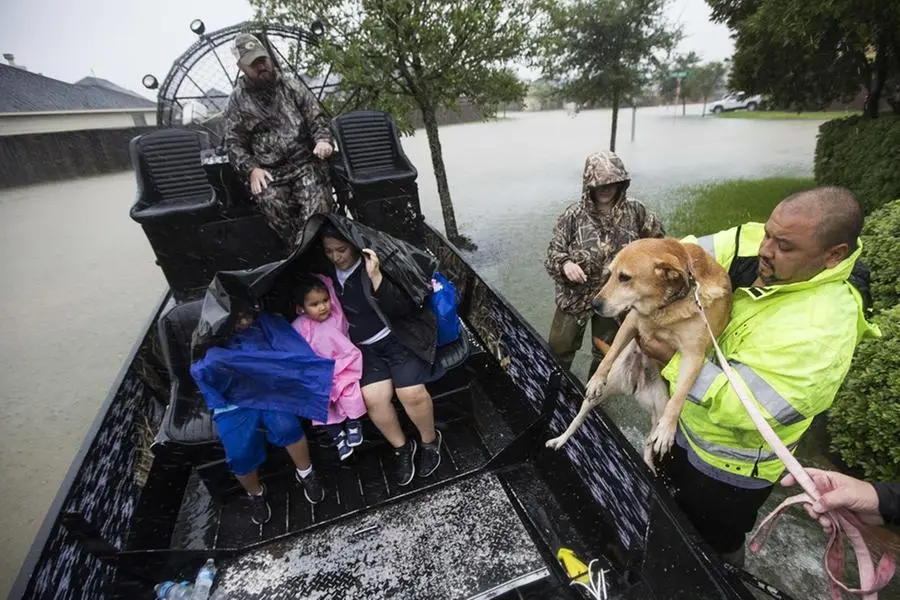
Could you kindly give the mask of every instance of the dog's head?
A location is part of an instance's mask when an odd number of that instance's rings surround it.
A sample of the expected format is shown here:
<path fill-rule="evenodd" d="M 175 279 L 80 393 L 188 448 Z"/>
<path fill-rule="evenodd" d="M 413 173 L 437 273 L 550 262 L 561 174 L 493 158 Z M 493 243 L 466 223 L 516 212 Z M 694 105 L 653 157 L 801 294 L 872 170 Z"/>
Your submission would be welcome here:
<path fill-rule="evenodd" d="M 595 311 L 606 317 L 615 317 L 633 308 L 641 314 L 650 314 L 671 299 L 686 291 L 690 280 L 687 269 L 688 255 L 679 242 L 672 238 L 638 240 L 629 244 L 618 253 L 610 265 L 607 281 L 591 303 Z"/>

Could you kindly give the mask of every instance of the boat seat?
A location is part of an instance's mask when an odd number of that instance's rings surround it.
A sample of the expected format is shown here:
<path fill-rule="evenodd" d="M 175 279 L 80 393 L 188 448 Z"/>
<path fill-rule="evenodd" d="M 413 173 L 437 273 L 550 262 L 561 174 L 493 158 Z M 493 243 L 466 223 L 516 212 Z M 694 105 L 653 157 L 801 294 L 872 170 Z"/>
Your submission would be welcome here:
<path fill-rule="evenodd" d="M 341 162 L 339 168 L 352 186 L 363 186 L 389 182 L 394 183 L 413 181 L 417 178 L 417 171 L 405 154 L 400 143 L 395 123 L 389 113 L 370 110 L 358 110 L 335 117 L 332 121 L 332 127 L 340 152 Z"/>
<path fill-rule="evenodd" d="M 132 219 L 143 225 L 167 222 L 174 218 L 186 217 L 204 220 L 214 216 L 219 212 L 219 205 L 214 188 L 209 182 L 200 159 L 201 150 L 209 145 L 206 133 L 184 129 L 171 128 L 159 130 L 135 137 L 130 144 L 130 153 L 137 181 L 137 199 L 130 212 Z"/>
<path fill-rule="evenodd" d="M 469 357 L 471 350 L 471 346 L 468 337 L 468 331 L 462 326 L 460 326 L 460 335 L 456 340 L 446 345 L 437 348 L 436 357 L 435 359 L 439 366 L 441 371 L 446 372 L 463 364 Z"/>
<path fill-rule="evenodd" d="M 331 164 L 336 178 L 335 189 L 350 191 L 347 206 L 352 217 L 382 231 L 415 244 L 423 243 L 422 218 L 416 180 L 418 173 L 403 150 L 395 123 L 389 113 L 369 110 L 359 110 L 338 116 L 333 119 L 331 125 L 339 150 Z"/>
<path fill-rule="evenodd" d="M 211 415 L 189 371 L 191 360 L 190 351 L 192 334 L 198 323 L 202 308 L 203 300 L 199 299 L 176 305 L 159 318 L 158 331 L 164 359 L 171 381 L 170 399 L 155 439 L 153 450 L 157 451 L 168 446 L 197 446 L 218 444 L 219 440 Z"/>

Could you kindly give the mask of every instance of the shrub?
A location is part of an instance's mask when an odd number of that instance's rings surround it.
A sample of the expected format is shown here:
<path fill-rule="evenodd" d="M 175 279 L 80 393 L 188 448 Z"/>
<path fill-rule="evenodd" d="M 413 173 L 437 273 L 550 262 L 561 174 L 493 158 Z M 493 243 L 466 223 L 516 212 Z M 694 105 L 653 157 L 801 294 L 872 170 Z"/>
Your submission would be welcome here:
<path fill-rule="evenodd" d="M 900 196 L 900 116 L 883 115 L 875 119 L 857 116 L 825 122 L 820 126 L 815 155 L 815 178 L 820 185 L 836 185 L 850 188 L 856 195 L 867 214 Z"/>
<path fill-rule="evenodd" d="M 787 196 L 815 186 L 815 182 L 807 178 L 773 177 L 772 178 L 727 180 L 682 188 L 678 194 L 684 198 L 664 221 L 667 234 L 677 237 L 693 234 L 699 236 L 717 232 L 750 221 L 765 222 L 776 205 Z"/>
<path fill-rule="evenodd" d="M 887 204 L 867 217 L 862 234 L 863 249 L 861 257 L 871 270 L 871 288 L 875 310 L 884 310 L 900 304 L 900 199 Z"/>
<path fill-rule="evenodd" d="M 849 373 L 828 414 L 828 429 L 831 439 L 831 446 L 849 466 L 861 468 L 867 478 L 875 480 L 900 480 L 900 368 L 900 306 L 895 306 L 875 318 L 884 335 L 882 339 L 867 339 L 859 345 Z"/>

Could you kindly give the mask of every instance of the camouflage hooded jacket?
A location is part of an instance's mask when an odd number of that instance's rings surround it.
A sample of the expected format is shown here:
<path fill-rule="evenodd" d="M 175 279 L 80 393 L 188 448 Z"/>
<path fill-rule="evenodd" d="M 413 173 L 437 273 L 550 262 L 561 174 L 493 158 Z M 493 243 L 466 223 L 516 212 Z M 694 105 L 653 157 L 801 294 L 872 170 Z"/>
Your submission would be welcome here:
<path fill-rule="evenodd" d="M 589 315 L 592 309 L 591 302 L 604 283 L 603 271 L 612 259 L 625 245 L 639 238 L 663 237 L 665 233 L 660 221 L 638 201 L 625 196 L 630 179 L 621 159 L 613 152 L 605 151 L 589 155 L 585 163 L 581 200 L 569 206 L 558 219 L 544 264 L 546 270 L 556 284 L 556 302 L 559 309 L 567 313 L 581 317 Z M 595 205 L 591 193 L 594 187 L 621 182 L 620 190 L 610 206 L 601 208 Z M 583 284 L 570 282 L 562 268 L 567 261 L 572 261 L 583 269 L 588 281 Z"/>
<path fill-rule="evenodd" d="M 279 72 L 272 89 L 258 89 L 249 84 L 246 77 L 241 76 L 230 97 L 225 112 L 226 128 L 225 141 L 232 166 L 246 177 L 253 168 L 260 167 L 270 170 L 276 182 L 290 180 L 297 176 L 302 166 L 313 161 L 312 151 L 316 142 L 325 140 L 332 144 L 328 118 L 311 92 L 293 77 Z"/>

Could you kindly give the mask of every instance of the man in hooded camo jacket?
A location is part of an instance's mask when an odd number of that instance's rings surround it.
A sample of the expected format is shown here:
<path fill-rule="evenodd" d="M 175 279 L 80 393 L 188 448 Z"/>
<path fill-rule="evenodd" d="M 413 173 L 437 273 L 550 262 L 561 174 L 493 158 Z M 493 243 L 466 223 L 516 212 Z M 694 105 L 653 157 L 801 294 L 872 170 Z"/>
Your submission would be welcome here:
<path fill-rule="evenodd" d="M 615 255 L 627 244 L 640 238 L 664 237 L 664 231 L 660 221 L 639 201 L 625 197 L 630 179 L 621 159 L 614 152 L 604 151 L 589 155 L 585 162 L 581 199 L 567 208 L 558 219 L 548 250 L 545 268 L 556 284 L 556 309 L 550 331 L 549 344 L 563 366 L 570 368 L 576 353 L 581 347 L 587 322 L 591 321 L 592 336 L 610 344 L 618 328 L 617 321 L 593 313 L 591 302 L 604 283 L 604 271 Z M 593 359 L 589 372 L 593 373 L 602 358 L 601 352 L 592 344 Z"/>
<path fill-rule="evenodd" d="M 311 92 L 293 77 L 278 70 L 265 47 L 254 35 L 243 33 L 235 37 L 233 52 L 242 73 L 229 99 L 225 113 L 226 125 L 225 141 L 232 166 L 249 180 L 250 188 L 260 211 L 289 248 L 297 245 L 306 220 L 313 214 L 331 211 L 334 199 L 325 159 L 333 153 L 333 146 L 328 119 Z"/>

